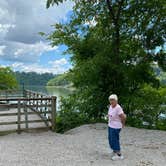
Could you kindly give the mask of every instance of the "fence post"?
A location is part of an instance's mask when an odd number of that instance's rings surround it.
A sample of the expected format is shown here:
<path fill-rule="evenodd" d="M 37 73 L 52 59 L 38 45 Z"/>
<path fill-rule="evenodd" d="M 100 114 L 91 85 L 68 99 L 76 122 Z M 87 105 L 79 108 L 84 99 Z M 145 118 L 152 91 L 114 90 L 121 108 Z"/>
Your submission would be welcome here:
<path fill-rule="evenodd" d="M 25 101 L 24 103 L 24 107 L 25 121 L 25 126 L 27 130 L 28 128 L 28 114 L 27 105 L 27 101 Z"/>
<path fill-rule="evenodd" d="M 21 132 L 21 102 L 19 98 L 18 103 L 18 114 L 17 119 L 18 117 L 17 122 L 17 131 L 19 135 Z"/>
<path fill-rule="evenodd" d="M 52 96 L 51 99 L 51 112 L 52 118 L 51 116 L 52 126 L 52 131 L 55 131 L 56 127 L 56 96 Z"/>
<path fill-rule="evenodd" d="M 39 104 L 38 99 L 36 102 L 36 109 L 38 113 L 39 111 L 39 106 L 38 108 Z M 37 93 L 36 97 L 39 98 L 39 94 Z"/>
<path fill-rule="evenodd" d="M 24 86 L 24 82 L 22 85 L 22 89 L 23 97 L 26 97 L 26 91 Z"/>
<path fill-rule="evenodd" d="M 28 116 L 27 103 L 28 105 L 27 100 L 26 100 L 22 103 L 24 103 L 24 107 L 25 121 L 25 126 L 27 130 L 28 128 Z M 23 86 L 23 97 L 26 98 L 27 98 L 27 92 L 24 88 L 24 83 Z"/>

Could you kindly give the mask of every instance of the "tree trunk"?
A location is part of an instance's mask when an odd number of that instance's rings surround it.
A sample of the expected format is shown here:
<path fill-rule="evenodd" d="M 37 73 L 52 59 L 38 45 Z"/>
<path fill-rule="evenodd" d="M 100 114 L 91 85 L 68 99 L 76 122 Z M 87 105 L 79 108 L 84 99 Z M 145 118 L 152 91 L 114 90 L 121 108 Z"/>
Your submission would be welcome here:
<path fill-rule="evenodd" d="M 119 5 L 118 8 L 117 12 L 114 11 L 112 6 L 112 2 L 109 0 L 105 1 L 107 2 L 108 9 L 110 14 L 110 19 L 111 21 L 109 22 L 113 22 L 114 26 L 113 42 L 114 50 L 114 54 L 113 59 L 114 63 L 116 66 L 114 82 L 114 85 L 113 85 L 116 90 L 118 87 L 119 74 L 120 76 L 119 72 L 118 67 L 120 64 L 120 27 L 119 23 L 120 15 L 122 7 L 124 0 L 119 1 L 118 4 Z"/>

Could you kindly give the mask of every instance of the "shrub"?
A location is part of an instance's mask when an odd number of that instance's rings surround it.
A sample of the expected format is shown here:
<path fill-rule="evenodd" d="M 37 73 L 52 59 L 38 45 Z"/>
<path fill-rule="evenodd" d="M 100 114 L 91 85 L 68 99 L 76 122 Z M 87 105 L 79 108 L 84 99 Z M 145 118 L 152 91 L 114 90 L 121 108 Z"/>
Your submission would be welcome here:
<path fill-rule="evenodd" d="M 75 106 L 75 102 L 74 102 L 72 97 L 68 96 L 70 97 L 65 98 L 61 98 L 60 110 L 57 114 L 56 123 L 56 131 L 60 133 L 63 133 L 68 130 L 81 125 L 87 123 L 88 123 L 88 121 L 87 117 L 77 110 L 76 109 L 72 109 L 73 106 Z"/>
<path fill-rule="evenodd" d="M 166 88 L 161 88 L 157 89 L 152 87 L 148 85 L 145 85 L 140 91 L 137 96 L 133 96 L 132 103 L 129 104 L 133 104 L 133 105 L 129 107 L 134 109 L 132 111 L 132 109 L 127 113 L 129 113 L 127 121 L 128 124 L 135 127 L 144 127 L 156 129 L 164 129 L 164 127 L 165 121 L 160 119 L 160 115 L 162 114 L 166 115 L 165 102 L 166 104 Z M 142 125 L 145 124 L 147 125 Z"/>

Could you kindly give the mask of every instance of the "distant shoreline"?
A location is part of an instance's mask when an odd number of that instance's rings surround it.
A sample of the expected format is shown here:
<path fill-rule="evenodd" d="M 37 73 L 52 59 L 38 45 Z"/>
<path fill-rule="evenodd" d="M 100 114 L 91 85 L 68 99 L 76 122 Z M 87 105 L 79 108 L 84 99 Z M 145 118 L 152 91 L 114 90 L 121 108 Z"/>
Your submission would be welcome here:
<path fill-rule="evenodd" d="M 52 87 L 59 88 L 72 90 L 72 91 L 76 89 L 77 88 L 72 87 L 74 86 L 68 85 L 63 86 L 61 85 L 57 86 L 53 85 L 55 86 L 52 86 L 48 85 L 50 86 L 46 85 L 45 87 Z"/>

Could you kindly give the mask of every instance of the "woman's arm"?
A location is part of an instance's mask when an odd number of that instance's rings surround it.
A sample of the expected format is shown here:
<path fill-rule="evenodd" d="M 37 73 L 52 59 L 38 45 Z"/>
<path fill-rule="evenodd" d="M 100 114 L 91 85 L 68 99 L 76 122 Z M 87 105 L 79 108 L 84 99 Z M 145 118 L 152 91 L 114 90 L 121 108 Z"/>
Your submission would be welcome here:
<path fill-rule="evenodd" d="M 123 127 L 125 126 L 126 118 L 126 114 L 123 113 L 118 116 L 122 119 L 121 120 Z"/>

